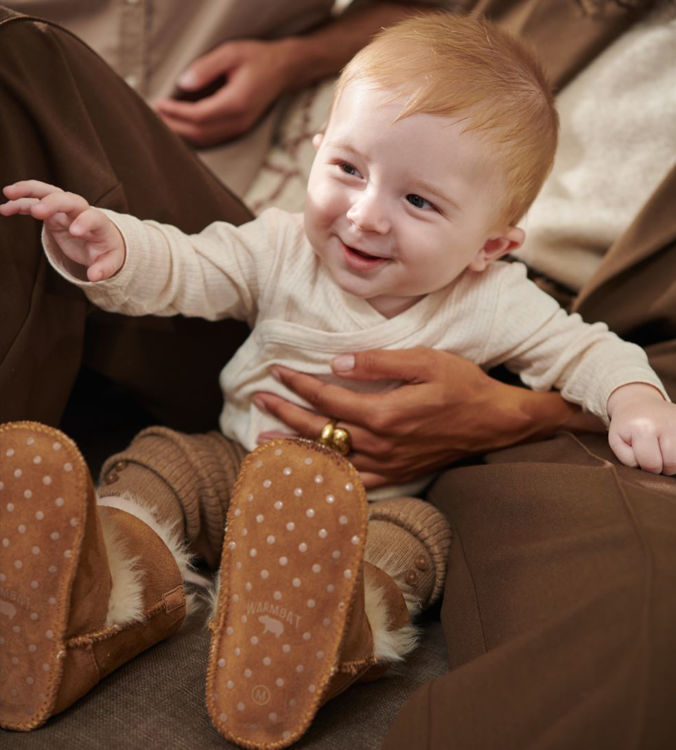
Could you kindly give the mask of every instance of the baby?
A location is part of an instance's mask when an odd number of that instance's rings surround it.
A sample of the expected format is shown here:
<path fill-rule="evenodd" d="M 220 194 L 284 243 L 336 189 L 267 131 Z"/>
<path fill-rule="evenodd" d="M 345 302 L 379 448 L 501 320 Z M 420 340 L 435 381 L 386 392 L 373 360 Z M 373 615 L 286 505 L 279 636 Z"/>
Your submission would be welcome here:
<path fill-rule="evenodd" d="M 316 137 L 317 155 L 310 175 L 304 216 L 289 215 L 273 208 L 242 228 L 216 222 L 191 238 L 173 228 L 91 208 L 84 198 L 29 180 L 6 187 L 2 214 L 27 213 L 45 222 L 45 243 L 52 264 L 102 308 L 132 315 L 177 313 L 214 319 L 230 316 L 246 320 L 255 330 L 223 372 L 221 381 L 225 397 L 221 431 L 251 451 L 262 434 L 283 427 L 256 406 L 256 392 L 283 390 L 271 375 L 271 365 L 282 364 L 333 380 L 328 362 L 337 353 L 374 347 L 399 348 L 421 345 L 451 350 L 487 367 L 503 362 L 534 389 L 560 388 L 564 397 L 608 421 L 610 446 L 622 462 L 657 472 L 675 472 L 676 412 L 640 349 L 620 341 L 601 324 L 585 326 L 576 315 L 568 316 L 526 279 L 523 265 L 494 262 L 523 244 L 524 232 L 516 224 L 534 198 L 551 164 L 556 142 L 557 117 L 544 82 L 516 44 L 508 61 L 504 49 L 468 43 L 464 24 L 443 17 L 406 24 L 376 41 L 353 60 L 341 77 L 326 132 Z M 426 33 L 439 35 L 428 46 L 420 41 Z M 372 388 L 390 388 L 392 383 L 375 383 Z"/>
<path fill-rule="evenodd" d="M 315 138 L 316 153 L 303 216 L 270 209 L 241 228 L 218 222 L 189 237 L 176 228 L 91 207 L 84 198 L 37 181 L 23 181 L 3 188 L 8 201 L 0 207 L 2 215 L 27 214 L 44 222 L 44 245 L 52 265 L 103 309 L 133 315 L 186 315 L 217 319 L 230 316 L 249 322 L 251 335 L 223 372 L 221 382 L 225 397 L 220 427 L 225 436 L 248 451 L 284 427 L 263 409 L 256 393 L 272 390 L 292 398 L 273 377 L 273 365 L 282 364 L 337 383 L 328 363 L 336 354 L 375 347 L 406 348 L 418 345 L 447 349 L 487 367 L 504 363 L 534 389 L 554 388 L 609 424 L 609 445 L 623 463 L 656 472 L 676 473 L 676 412 L 641 348 L 620 340 L 601 323 L 587 325 L 576 315 L 570 316 L 526 278 L 524 265 L 498 261 L 521 245 L 525 234 L 517 224 L 535 197 L 551 165 L 557 140 L 557 117 L 550 92 L 537 65 L 518 43 L 481 21 L 442 14 L 408 21 L 382 33 L 347 66 L 339 81 L 326 130 Z M 246 713 L 250 735 L 234 732 L 218 667 L 233 656 L 214 649 L 208 675 L 217 697 L 209 698 L 212 720 L 225 735 L 245 744 L 293 740 L 299 732 L 282 733 L 276 712 Z M 281 625 L 268 616 L 275 604 L 260 605 L 261 639 L 277 639 Z M 403 589 L 401 564 L 391 560 L 379 566 Z M 390 497 L 422 489 L 424 480 L 414 486 L 387 488 Z M 245 533 L 256 521 L 239 521 L 247 503 L 240 503 L 235 514 Z M 439 525 L 437 548 L 447 548 L 448 532 Z M 360 386 L 383 390 L 394 384 L 380 382 Z M 268 735 L 258 735 L 262 721 L 272 722 Z M 266 688 L 253 701 L 271 699 Z M 144 496 L 142 505 L 153 506 L 154 498 Z M 411 649 L 403 646 L 394 659 Z"/>

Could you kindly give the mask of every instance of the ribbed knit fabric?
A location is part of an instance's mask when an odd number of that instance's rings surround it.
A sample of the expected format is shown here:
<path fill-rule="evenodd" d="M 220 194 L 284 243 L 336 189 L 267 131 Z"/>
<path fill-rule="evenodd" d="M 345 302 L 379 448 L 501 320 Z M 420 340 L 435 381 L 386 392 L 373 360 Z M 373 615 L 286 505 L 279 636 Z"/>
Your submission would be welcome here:
<path fill-rule="evenodd" d="M 218 432 L 190 435 L 162 427 L 150 427 L 137 434 L 127 449 L 106 459 L 101 472 L 99 494 L 109 496 L 130 495 L 139 503 L 149 508 L 162 523 L 177 524 L 191 550 L 202 556 L 211 569 L 219 565 L 227 509 L 231 491 L 242 459 L 246 452 L 240 445 L 225 438 Z"/>
<path fill-rule="evenodd" d="M 128 252 L 123 267 L 112 278 L 93 284 L 73 276 L 57 246 L 44 234 L 43 239 L 50 263 L 67 279 L 81 286 L 90 300 L 102 309 L 132 315 L 177 314 L 217 319 L 227 316 L 244 320 L 257 328 L 228 362 L 219 379 L 225 396 L 220 422 L 221 432 L 253 451 L 261 432 L 280 429 L 273 414 L 252 407 L 253 396 L 262 391 L 288 396 L 283 385 L 274 378 L 272 364 L 325 376 L 331 372 L 330 360 L 339 352 L 376 348 L 432 347 L 453 352 L 483 366 L 513 365 L 524 384 L 538 391 L 558 387 L 563 398 L 578 404 L 607 421 L 607 399 L 614 389 L 629 382 L 649 383 L 667 395 L 641 347 L 620 340 L 601 322 L 586 326 L 578 315 L 568 316 L 552 299 L 527 279 L 524 265 L 496 261 L 481 273 L 463 273 L 449 285 L 423 297 L 415 305 L 391 318 L 385 318 L 366 300 L 342 290 L 318 258 L 304 232 L 303 217 L 268 208 L 255 220 L 239 227 L 216 221 L 190 238 L 174 228 L 106 211 L 123 234 Z M 425 479 L 405 487 L 389 487 L 389 497 L 412 496 L 425 487 Z M 381 391 L 392 387 L 390 381 L 361 383 L 358 390 Z M 340 380 L 341 386 L 357 388 L 354 380 Z"/>
<path fill-rule="evenodd" d="M 411 614 L 416 614 L 433 604 L 441 593 L 445 581 L 448 553 L 452 536 L 450 525 L 443 514 L 431 504 L 417 498 L 403 497 L 371 504 L 365 555 L 365 559 L 387 573 L 396 582 L 405 598 Z"/>

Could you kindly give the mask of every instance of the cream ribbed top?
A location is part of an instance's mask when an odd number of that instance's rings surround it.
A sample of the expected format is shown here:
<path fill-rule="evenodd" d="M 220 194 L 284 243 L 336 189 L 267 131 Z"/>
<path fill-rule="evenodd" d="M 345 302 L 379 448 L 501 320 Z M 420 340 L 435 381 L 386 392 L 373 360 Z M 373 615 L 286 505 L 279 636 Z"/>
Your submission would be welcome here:
<path fill-rule="evenodd" d="M 114 278 L 94 284 L 82 281 L 82 267 L 74 267 L 46 243 L 50 259 L 56 269 L 81 286 L 91 301 L 106 310 L 133 315 L 171 315 L 179 313 L 211 319 L 234 317 L 248 322 L 253 332 L 223 370 L 220 380 L 226 399 L 220 422 L 223 433 L 253 450 L 261 430 L 286 429 L 271 416 L 258 410 L 250 399 L 260 390 L 276 392 L 293 401 L 300 401 L 269 374 L 272 364 L 281 364 L 357 390 L 380 391 L 396 386 L 395 382 L 340 381 L 330 370 L 329 359 L 338 354 L 373 348 L 433 347 L 455 352 L 487 368 L 504 362 L 534 389 L 560 388 L 564 397 L 606 420 L 606 399 L 617 386 L 634 381 L 648 382 L 665 392 L 641 348 L 618 339 L 602 322 L 587 326 L 578 315 L 567 315 L 554 300 L 527 280 L 524 265 L 496 262 L 483 273 L 465 272 L 451 286 L 427 296 L 410 308 L 389 320 L 365 301 L 342 291 L 332 280 L 305 237 L 302 216 L 268 208 L 258 219 L 238 228 L 218 221 L 196 235 L 188 236 L 170 226 L 107 212 L 123 233 L 127 249 L 126 263 Z"/>

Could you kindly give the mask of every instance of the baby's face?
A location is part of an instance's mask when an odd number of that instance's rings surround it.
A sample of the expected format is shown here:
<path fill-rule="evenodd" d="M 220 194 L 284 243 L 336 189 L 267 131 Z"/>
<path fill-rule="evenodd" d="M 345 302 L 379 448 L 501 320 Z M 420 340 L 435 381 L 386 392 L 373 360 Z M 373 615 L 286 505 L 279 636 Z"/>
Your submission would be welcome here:
<path fill-rule="evenodd" d="M 496 223 L 496 208 L 503 184 L 497 167 L 490 161 L 490 148 L 472 132 L 462 133 L 462 124 L 446 117 L 418 113 L 395 121 L 402 108 L 402 101 L 388 102 L 390 96 L 367 81 L 355 81 L 345 89 L 336 104 L 326 132 L 321 139 L 309 180 L 304 223 L 310 242 L 338 285 L 344 290 L 368 301 L 385 316 L 392 316 L 411 306 L 422 296 L 446 286 L 468 267 L 477 271 L 485 268 L 484 245 L 501 232 Z"/>

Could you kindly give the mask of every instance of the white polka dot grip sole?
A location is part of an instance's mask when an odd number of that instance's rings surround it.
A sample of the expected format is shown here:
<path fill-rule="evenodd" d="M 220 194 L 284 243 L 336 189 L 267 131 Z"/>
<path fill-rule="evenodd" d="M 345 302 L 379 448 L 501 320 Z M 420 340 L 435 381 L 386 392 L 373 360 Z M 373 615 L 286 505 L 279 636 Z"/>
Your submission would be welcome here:
<path fill-rule="evenodd" d="M 88 472 L 83 460 L 72 442 L 58 431 L 36 423 L 20 422 L 0 426 L 0 726 L 11 729 L 28 730 L 40 724 L 50 715 L 61 679 L 69 599 L 85 524 L 86 503 L 82 501 L 90 485 Z"/>
<path fill-rule="evenodd" d="M 207 706 L 214 726 L 229 740 L 251 748 L 279 748 L 289 746 L 305 732 L 316 713 L 338 657 L 340 646 L 361 571 L 367 524 L 367 502 L 361 481 L 350 463 L 331 450 L 305 440 L 279 440 L 261 446 L 244 460 L 229 506 L 221 569 L 217 611 L 211 624 L 212 632 L 206 691 Z"/>

